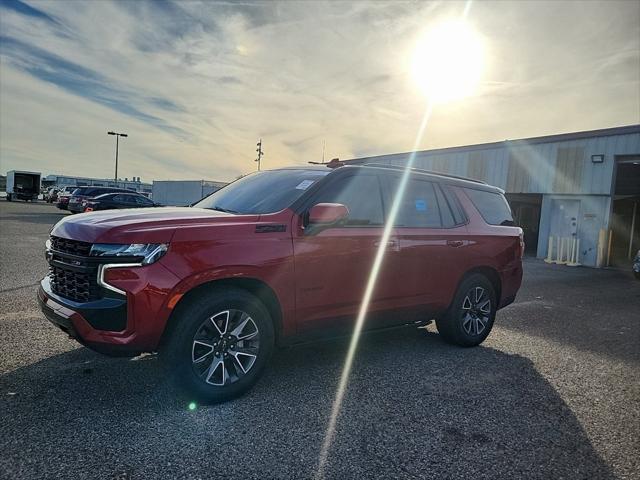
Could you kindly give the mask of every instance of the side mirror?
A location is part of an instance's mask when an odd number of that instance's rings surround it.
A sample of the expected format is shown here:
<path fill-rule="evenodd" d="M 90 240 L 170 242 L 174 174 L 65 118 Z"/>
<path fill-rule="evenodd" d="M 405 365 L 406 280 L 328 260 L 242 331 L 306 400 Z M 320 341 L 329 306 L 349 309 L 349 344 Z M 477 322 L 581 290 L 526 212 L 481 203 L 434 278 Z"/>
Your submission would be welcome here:
<path fill-rule="evenodd" d="M 336 203 L 320 203 L 315 205 L 309 210 L 308 221 L 308 225 L 327 226 L 334 224 L 349 216 L 349 210 L 345 205 Z"/>

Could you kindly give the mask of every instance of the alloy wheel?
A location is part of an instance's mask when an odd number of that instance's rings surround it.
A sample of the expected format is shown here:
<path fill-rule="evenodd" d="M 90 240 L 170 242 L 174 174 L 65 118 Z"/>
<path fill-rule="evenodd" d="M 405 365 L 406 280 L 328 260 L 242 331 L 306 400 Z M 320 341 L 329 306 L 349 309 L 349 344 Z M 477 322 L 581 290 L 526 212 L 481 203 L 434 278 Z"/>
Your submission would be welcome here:
<path fill-rule="evenodd" d="M 225 386 L 236 382 L 246 375 L 255 364 L 259 350 L 260 333 L 255 322 L 248 313 L 234 308 L 216 313 L 208 318 L 201 324 L 193 338 L 192 349 L 192 366 L 197 376 L 207 383 L 216 386 Z"/>
<path fill-rule="evenodd" d="M 492 306 L 490 297 L 487 291 L 483 287 L 477 286 L 472 288 L 467 292 L 462 304 L 462 325 L 464 330 L 467 334 L 476 336 L 481 334 L 486 329 L 491 317 L 491 310 Z"/>

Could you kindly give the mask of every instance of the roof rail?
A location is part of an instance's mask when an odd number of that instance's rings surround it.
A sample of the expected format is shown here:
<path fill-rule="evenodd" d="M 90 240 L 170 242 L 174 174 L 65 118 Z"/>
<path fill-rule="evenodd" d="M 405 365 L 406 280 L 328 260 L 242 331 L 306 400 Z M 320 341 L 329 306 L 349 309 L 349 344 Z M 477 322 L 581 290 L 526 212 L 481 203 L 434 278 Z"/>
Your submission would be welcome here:
<path fill-rule="evenodd" d="M 423 173 L 456 179 L 458 179 L 485 185 L 487 184 L 486 182 L 468 177 L 450 174 L 443 173 L 419 168 L 411 167 L 411 170 Z M 404 170 L 405 167 L 397 165 L 382 164 L 376 163 L 365 163 L 360 165 L 366 166 L 370 166 L 395 170 Z"/>

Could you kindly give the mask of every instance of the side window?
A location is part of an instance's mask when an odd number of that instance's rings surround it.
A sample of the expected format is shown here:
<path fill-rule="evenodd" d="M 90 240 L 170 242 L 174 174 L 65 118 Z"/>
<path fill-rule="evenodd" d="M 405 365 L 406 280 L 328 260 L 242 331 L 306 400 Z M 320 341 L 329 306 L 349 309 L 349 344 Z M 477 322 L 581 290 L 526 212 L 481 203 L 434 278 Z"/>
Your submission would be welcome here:
<path fill-rule="evenodd" d="M 401 227 L 418 228 L 440 228 L 442 225 L 439 208 L 433 183 L 413 178 L 409 178 L 395 221 L 395 226 Z M 394 187 L 390 195 L 396 195 Z M 392 182 L 392 184 L 397 185 L 397 182 Z"/>
<path fill-rule="evenodd" d="M 463 208 L 459 200 L 453 191 L 446 185 L 440 185 L 448 204 L 453 214 L 454 221 L 456 225 L 461 225 L 467 222 L 467 218 Z"/>
<path fill-rule="evenodd" d="M 146 199 L 146 198 L 139 196 L 133 196 L 132 198 L 134 199 L 136 203 L 142 206 L 148 206 L 151 202 Z"/>
<path fill-rule="evenodd" d="M 454 227 L 457 223 L 454 219 L 453 215 L 452 210 L 450 206 L 445 198 L 440 185 L 436 184 L 434 186 L 440 211 L 442 223 L 442 228 L 450 228 Z"/>
<path fill-rule="evenodd" d="M 117 202 L 124 202 L 125 200 L 123 195 L 116 195 L 112 197 L 112 201 Z"/>
<path fill-rule="evenodd" d="M 502 194 L 488 191 L 465 188 L 465 192 L 486 222 L 492 225 L 512 226 L 514 223 L 510 207 Z"/>
<path fill-rule="evenodd" d="M 349 177 L 338 179 L 319 192 L 314 200 L 314 204 L 321 203 L 339 203 L 345 205 L 349 210 L 349 217 L 343 222 L 343 226 L 382 226 L 384 222 L 383 208 L 379 181 L 377 175 L 355 175 Z"/>

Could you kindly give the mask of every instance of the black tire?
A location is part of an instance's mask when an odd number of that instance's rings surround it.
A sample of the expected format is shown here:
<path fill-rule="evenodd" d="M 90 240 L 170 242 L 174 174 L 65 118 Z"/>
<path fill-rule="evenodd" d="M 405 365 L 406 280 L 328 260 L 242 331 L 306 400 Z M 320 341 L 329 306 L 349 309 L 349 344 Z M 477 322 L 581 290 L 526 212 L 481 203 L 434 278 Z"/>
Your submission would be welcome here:
<path fill-rule="evenodd" d="M 461 283 L 446 314 L 436 320 L 436 324 L 441 337 L 448 343 L 464 347 L 470 347 L 479 345 L 486 339 L 492 329 L 497 309 L 497 302 L 495 290 L 492 284 L 483 274 L 471 274 Z M 488 309 L 486 303 L 487 299 L 489 301 Z"/>
<path fill-rule="evenodd" d="M 217 403 L 230 400 L 247 392 L 259 379 L 273 351 L 275 338 L 273 322 L 267 309 L 256 297 L 243 290 L 231 287 L 221 287 L 189 300 L 186 305 L 180 306 L 166 343 L 160 352 L 166 367 L 170 369 L 175 382 L 202 403 Z M 249 332 L 246 337 L 250 336 L 254 326 L 258 334 L 250 340 L 240 340 L 241 335 L 233 336 L 236 340 L 228 340 L 219 334 L 221 325 L 226 317 L 227 325 L 225 331 L 232 334 L 231 327 L 244 321 L 239 319 L 234 325 L 233 318 L 238 318 L 238 312 L 245 313 L 253 324 L 248 324 Z M 209 349 L 215 343 L 219 352 Z M 204 333 L 211 333 L 213 337 L 203 337 Z M 250 345 L 255 343 L 256 337 L 258 346 L 254 348 Z M 216 361 L 219 366 L 211 371 Z M 226 358 L 222 352 L 230 352 Z M 224 316 L 225 311 L 233 312 Z M 204 371 L 198 370 L 204 367 Z"/>

